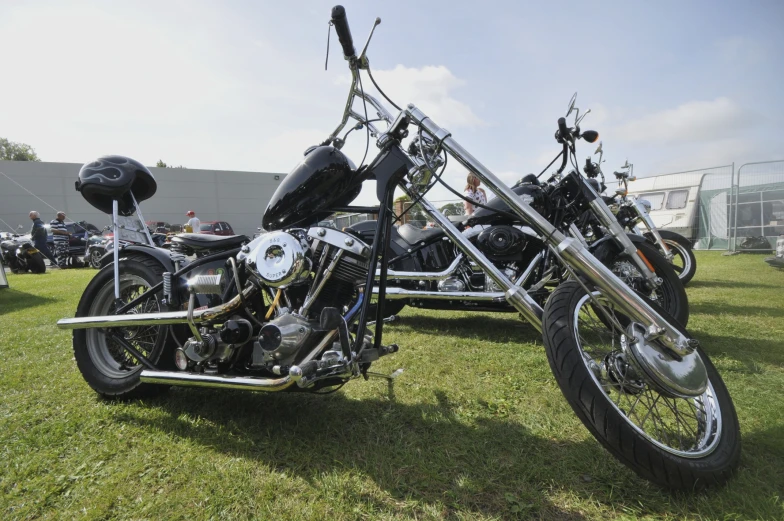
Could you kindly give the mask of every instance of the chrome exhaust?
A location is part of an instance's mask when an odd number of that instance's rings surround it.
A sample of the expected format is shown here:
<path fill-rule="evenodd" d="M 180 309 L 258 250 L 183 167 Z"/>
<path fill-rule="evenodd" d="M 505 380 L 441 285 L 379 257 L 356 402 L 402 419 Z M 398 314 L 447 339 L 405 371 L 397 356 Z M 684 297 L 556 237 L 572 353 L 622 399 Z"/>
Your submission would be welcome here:
<path fill-rule="evenodd" d="M 290 374 L 279 378 L 270 378 L 239 376 L 222 376 L 170 371 L 143 370 L 140 375 L 140 380 L 145 383 L 170 385 L 190 387 L 200 387 L 230 389 L 265 392 L 276 392 L 284 390 L 294 384 L 298 380 Z M 337 330 L 328 332 L 315 348 L 298 364 L 301 365 L 314 359 L 337 335 Z"/>
<path fill-rule="evenodd" d="M 144 383 L 173 385 L 191 387 L 202 387 L 270 392 L 281 391 L 293 384 L 294 380 L 289 376 L 278 378 L 270 378 L 223 376 L 189 373 L 183 372 L 143 370 L 139 379 Z"/>
<path fill-rule="evenodd" d="M 461 300 L 482 301 L 505 302 L 505 293 L 501 292 L 471 292 L 465 291 L 459 292 L 429 291 L 409 290 L 404 288 L 394 287 L 386 287 L 386 300 L 406 299 L 413 298 L 440 300 Z M 373 300 L 377 300 L 378 288 L 373 288 Z"/>
<path fill-rule="evenodd" d="M 58 320 L 57 326 L 62 329 L 114 328 L 119 327 L 154 326 L 188 324 L 188 311 L 175 311 L 173 312 L 149 313 L 80 317 Z M 219 320 L 235 312 L 242 304 L 242 300 L 239 294 L 227 303 L 207 309 L 193 311 L 193 321 L 196 325 Z M 243 291 L 244 298 L 249 298 L 256 290 L 256 286 L 250 286 Z"/>
<path fill-rule="evenodd" d="M 387 270 L 387 280 L 399 279 L 400 280 L 422 280 L 439 281 L 447 278 L 453 275 L 457 270 L 463 258 L 463 254 L 459 253 L 452 263 L 443 271 L 439 272 L 421 272 L 397 271 L 390 269 Z M 381 270 L 376 270 L 376 279 L 379 279 L 381 275 Z"/>

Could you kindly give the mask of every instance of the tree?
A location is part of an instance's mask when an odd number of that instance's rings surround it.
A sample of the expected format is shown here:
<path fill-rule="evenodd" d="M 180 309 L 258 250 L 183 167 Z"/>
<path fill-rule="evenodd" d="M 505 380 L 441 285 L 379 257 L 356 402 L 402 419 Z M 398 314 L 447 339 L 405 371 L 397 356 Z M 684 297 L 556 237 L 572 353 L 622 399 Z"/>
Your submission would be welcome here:
<path fill-rule="evenodd" d="M 174 167 L 176 166 L 171 166 L 159 159 L 156 164 L 156 167 L 163 168 L 177 168 L 184 169 L 187 168 L 181 165 Z"/>
<path fill-rule="evenodd" d="M 464 203 L 459 203 L 449 203 L 442 206 L 442 207 L 438 210 L 446 216 L 457 216 L 464 215 L 465 211 Z"/>
<path fill-rule="evenodd" d="M 5 138 L 0 138 L 0 160 L 25 161 L 40 161 L 40 159 L 33 148 L 27 144 L 12 142 Z"/>

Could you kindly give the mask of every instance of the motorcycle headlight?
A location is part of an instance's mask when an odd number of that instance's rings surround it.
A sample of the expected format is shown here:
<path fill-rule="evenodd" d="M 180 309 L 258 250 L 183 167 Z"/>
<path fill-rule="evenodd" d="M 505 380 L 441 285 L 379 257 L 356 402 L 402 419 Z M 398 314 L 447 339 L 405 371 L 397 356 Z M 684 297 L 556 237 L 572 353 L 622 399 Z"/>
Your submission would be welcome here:
<path fill-rule="evenodd" d="M 638 199 L 637 201 L 644 207 L 646 212 L 650 213 L 652 208 L 652 205 L 650 201 L 643 199 Z"/>

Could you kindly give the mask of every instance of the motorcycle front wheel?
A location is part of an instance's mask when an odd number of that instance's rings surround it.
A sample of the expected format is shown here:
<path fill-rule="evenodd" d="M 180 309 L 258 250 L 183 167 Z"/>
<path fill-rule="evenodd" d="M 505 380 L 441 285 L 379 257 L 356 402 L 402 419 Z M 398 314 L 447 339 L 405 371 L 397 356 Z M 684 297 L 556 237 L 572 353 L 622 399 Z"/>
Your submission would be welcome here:
<path fill-rule="evenodd" d="M 143 365 L 107 333 L 118 333 L 138 351 L 154 364 L 160 360 L 166 348 L 168 326 L 139 326 L 137 327 L 102 329 L 95 328 L 73 330 L 73 347 L 76 363 L 85 380 L 98 393 L 106 399 L 126 399 L 150 396 L 165 390 L 165 386 L 140 383 L 140 375 Z M 120 260 L 120 296 L 125 303 L 146 292 L 162 278 L 163 268 L 154 260 L 147 257 Z M 108 266 L 94 277 L 85 290 L 78 305 L 76 317 L 112 315 L 115 311 L 114 277 L 112 267 Z M 159 296 L 154 296 L 129 310 L 128 314 L 153 313 L 163 311 Z"/>
<path fill-rule="evenodd" d="M 550 297 L 544 311 L 543 331 L 547 357 L 551 368 L 565 397 L 578 417 L 598 441 L 620 461 L 642 477 L 663 487 L 680 490 L 698 490 L 725 482 L 737 467 L 740 456 L 740 430 L 733 403 L 722 379 L 704 352 L 699 351 L 708 373 L 709 386 L 701 396 L 690 399 L 677 398 L 659 391 L 631 368 L 620 346 L 623 332 L 608 324 L 610 320 L 599 316 L 606 312 L 620 324 L 630 322 L 598 291 L 588 294 L 577 281 L 569 281 L 559 286 Z"/>
<path fill-rule="evenodd" d="M 105 252 L 95 249 L 90 252 L 89 257 L 89 263 L 93 268 L 97 269 L 101 269 L 101 260 Z"/>
<path fill-rule="evenodd" d="M 692 250 L 692 246 L 690 241 L 681 235 L 676 233 L 665 230 L 659 230 L 660 234 L 664 242 L 673 254 L 671 265 L 684 286 L 694 277 L 697 267 L 697 263 L 696 258 Z M 655 244 L 652 235 L 646 233 L 646 237 L 650 241 Z"/>
<path fill-rule="evenodd" d="M 624 253 L 619 253 L 605 263 L 613 272 L 617 276 L 628 285 L 660 306 L 682 326 L 687 327 L 690 313 L 687 294 L 683 285 L 673 267 L 659 252 L 656 248 L 645 243 L 640 243 L 635 245 L 653 267 L 654 273 L 663 280 L 661 285 L 653 289 L 648 288 L 645 280 L 633 261 Z"/>

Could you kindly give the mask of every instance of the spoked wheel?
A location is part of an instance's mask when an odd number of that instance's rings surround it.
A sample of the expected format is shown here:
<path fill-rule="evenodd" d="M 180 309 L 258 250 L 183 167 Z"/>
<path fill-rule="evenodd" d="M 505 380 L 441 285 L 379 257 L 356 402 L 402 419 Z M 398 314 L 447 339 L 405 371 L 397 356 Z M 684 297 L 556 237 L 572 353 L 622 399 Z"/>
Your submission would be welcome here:
<path fill-rule="evenodd" d="M 89 256 L 89 262 L 91 266 L 96 269 L 101 269 L 101 258 L 103 257 L 104 253 L 99 250 L 93 250 Z"/>
<path fill-rule="evenodd" d="M 142 366 L 138 360 L 124 349 L 111 335 L 118 334 L 151 362 L 155 363 L 160 359 L 166 344 L 168 326 L 140 326 L 139 327 L 75 330 L 73 336 L 73 346 L 76 362 L 86 381 L 95 391 L 107 398 L 132 398 L 151 395 L 166 389 L 159 386 L 140 383 Z M 128 302 L 147 291 L 159 281 L 163 271 L 156 261 L 149 259 L 120 260 L 120 295 L 123 302 Z M 113 315 L 115 311 L 115 300 L 113 270 L 108 269 L 99 273 L 86 288 L 78 307 L 76 316 L 92 316 Z M 129 314 L 152 313 L 164 311 L 157 295 L 147 300 L 128 311 Z"/>
<path fill-rule="evenodd" d="M 629 319 L 616 310 L 598 291 L 589 296 L 577 281 L 569 281 L 559 286 L 553 293 L 545 309 L 543 326 L 545 347 L 551 368 L 565 397 L 586 427 L 616 458 L 646 479 L 668 488 L 684 490 L 694 490 L 725 482 L 738 465 L 740 453 L 740 434 L 736 413 L 727 389 L 712 363 L 702 351 L 697 352 L 707 370 L 708 386 L 701 396 L 685 399 L 664 391 L 634 366 L 627 357 L 625 332 L 607 323 L 628 324 Z"/>
<path fill-rule="evenodd" d="M 663 241 L 668 247 L 673 254 L 671 265 L 681 281 L 685 285 L 692 279 L 696 272 L 696 259 L 692 249 L 676 241 L 668 239 L 663 239 Z"/>
<path fill-rule="evenodd" d="M 689 317 L 688 297 L 683 286 L 672 266 L 654 247 L 644 243 L 635 245 L 653 267 L 656 275 L 662 279 L 661 285 L 653 289 L 649 288 L 644 277 L 630 258 L 624 254 L 620 254 L 611 260 L 608 264 L 613 273 L 628 285 L 660 306 L 680 324 L 685 327 L 688 323 Z"/>

